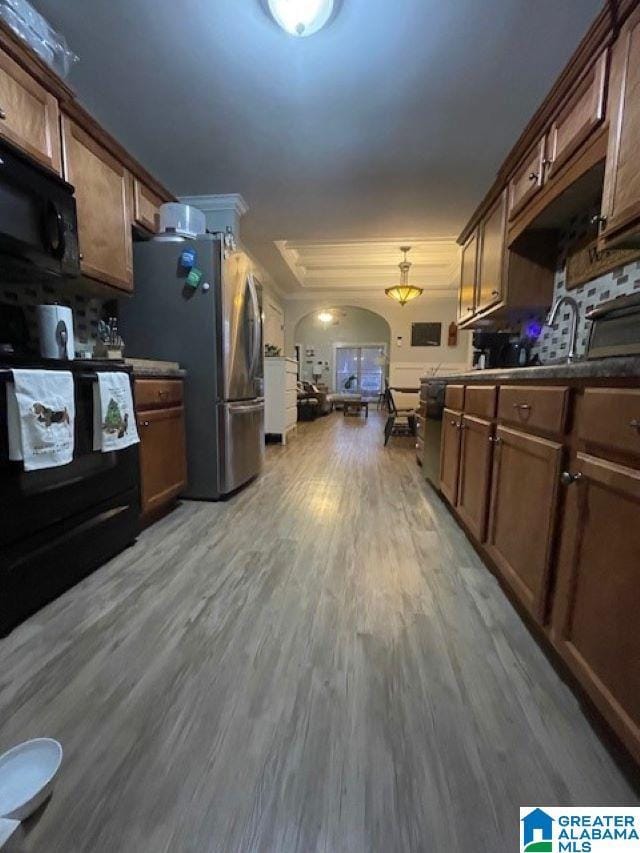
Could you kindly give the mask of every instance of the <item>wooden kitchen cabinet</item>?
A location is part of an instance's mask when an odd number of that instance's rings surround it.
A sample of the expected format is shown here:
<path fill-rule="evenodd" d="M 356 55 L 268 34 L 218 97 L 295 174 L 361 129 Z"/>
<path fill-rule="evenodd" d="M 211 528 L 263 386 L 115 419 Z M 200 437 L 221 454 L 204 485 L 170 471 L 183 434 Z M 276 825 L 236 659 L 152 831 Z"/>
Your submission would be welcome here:
<path fill-rule="evenodd" d="M 462 416 L 460 412 L 445 408 L 443 412 L 440 465 L 440 489 L 454 508 L 457 501 L 460 463 L 461 433 L 461 422 Z"/>
<path fill-rule="evenodd" d="M 566 489 L 566 500 L 553 614 L 552 637 L 554 644 L 603 715 L 624 741 L 636 759 L 640 762 L 640 632 L 637 627 L 640 610 L 640 586 L 638 574 L 640 557 L 640 471 L 580 452 L 569 472 L 573 481 Z"/>
<path fill-rule="evenodd" d="M 478 246 L 479 240 L 477 230 L 469 239 L 462 250 L 461 263 L 461 276 L 459 308 L 459 323 L 472 316 L 475 310 L 477 277 Z"/>
<path fill-rule="evenodd" d="M 548 141 L 546 159 L 545 181 L 551 180 L 556 174 L 604 120 L 605 110 L 608 55 L 606 49 L 593 64 L 581 80 L 566 104 L 552 123 Z"/>
<path fill-rule="evenodd" d="M 0 49 L 0 135 L 21 149 L 40 163 L 61 175 L 61 149 L 60 140 L 59 109 L 57 100 L 15 61 Z"/>
<path fill-rule="evenodd" d="M 544 135 L 525 159 L 522 164 L 515 172 L 509 183 L 509 219 L 513 219 L 542 187 L 544 182 L 545 170 L 546 134 Z"/>
<path fill-rule="evenodd" d="M 480 228 L 481 235 L 479 250 L 477 298 L 477 312 L 481 312 L 502 299 L 504 290 L 507 194 L 505 190 L 487 214 Z"/>
<path fill-rule="evenodd" d="M 128 292 L 133 290 L 132 248 L 130 177 L 125 167 L 93 138 L 64 114 L 62 120 L 63 155 L 65 177 L 75 188 L 82 273 L 88 277 Z"/>
<path fill-rule="evenodd" d="M 485 537 L 493 441 L 493 427 L 491 422 L 474 416 L 464 415 L 461 421 L 461 434 L 459 480 L 455 510 L 479 543 L 485 542 Z"/>
<path fill-rule="evenodd" d="M 500 425 L 496 431 L 496 439 L 492 477 L 491 502 L 486 547 L 500 574 L 526 608 L 540 621 L 544 620 L 547 598 L 563 448 L 560 444 Z"/>
<path fill-rule="evenodd" d="M 141 507 L 143 524 L 156 518 L 169 507 L 187 486 L 185 423 L 183 404 L 183 381 L 179 379 L 157 379 L 135 378 L 136 410 L 140 444 Z"/>
<path fill-rule="evenodd" d="M 139 180 L 136 177 L 133 181 L 133 223 L 149 234 L 153 234 L 157 233 L 159 226 L 159 209 L 164 200 Z"/>
<path fill-rule="evenodd" d="M 609 87 L 610 109 L 610 131 L 603 192 L 602 214 L 604 218 L 600 241 L 602 247 L 640 246 L 640 155 L 638 145 L 640 138 L 640 8 L 638 8 L 625 24 L 613 49 Z"/>

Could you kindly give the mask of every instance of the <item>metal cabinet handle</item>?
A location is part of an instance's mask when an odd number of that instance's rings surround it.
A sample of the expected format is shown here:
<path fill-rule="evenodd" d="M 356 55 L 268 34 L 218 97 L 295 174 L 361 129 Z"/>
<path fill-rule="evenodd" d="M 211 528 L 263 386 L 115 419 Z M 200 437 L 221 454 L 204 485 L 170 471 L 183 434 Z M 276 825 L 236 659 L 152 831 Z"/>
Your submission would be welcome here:
<path fill-rule="evenodd" d="M 590 223 L 595 226 L 599 228 L 604 228 L 607 222 L 607 217 L 599 214 L 596 214 L 591 218 Z"/>
<path fill-rule="evenodd" d="M 531 409 L 531 405 L 530 404 L 522 403 L 514 403 L 513 406 L 514 409 L 519 410 L 527 411 Z"/>
<path fill-rule="evenodd" d="M 80 261 L 84 260 L 84 255 L 81 251 L 78 256 Z"/>
<path fill-rule="evenodd" d="M 546 157 L 542 159 L 542 164 L 543 168 L 552 166 L 554 162 L 554 160 Z"/>
<path fill-rule="evenodd" d="M 495 296 L 499 296 L 500 294 L 501 293 L 497 290 L 492 290 L 491 293 L 491 295 Z"/>
<path fill-rule="evenodd" d="M 141 427 L 146 427 L 150 426 L 150 422 L 148 421 L 144 421 L 140 422 L 140 424 Z"/>
<path fill-rule="evenodd" d="M 561 474 L 560 478 L 562 485 L 569 486 L 581 480 L 583 475 L 580 473 L 573 474 L 570 472 L 566 471 Z"/>
<path fill-rule="evenodd" d="M 455 420 L 451 420 L 450 422 L 451 426 L 457 427 L 458 425 L 456 421 Z"/>
<path fill-rule="evenodd" d="M 501 441 L 500 437 L 489 436 L 489 443 L 494 444 L 499 444 Z"/>
<path fill-rule="evenodd" d="M 467 307 L 467 312 L 472 312 L 474 310 L 473 307 Z"/>
<path fill-rule="evenodd" d="M 539 180 L 539 174 L 535 172 L 531 172 L 528 177 L 529 181 L 535 181 Z"/>
<path fill-rule="evenodd" d="M 640 430 L 640 419 L 635 418 L 630 421 L 630 422 L 629 426 L 633 429 L 638 430 Z"/>
<path fill-rule="evenodd" d="M 6 111 L 2 108 L 0 108 L 0 120 L 6 120 L 7 116 Z"/>

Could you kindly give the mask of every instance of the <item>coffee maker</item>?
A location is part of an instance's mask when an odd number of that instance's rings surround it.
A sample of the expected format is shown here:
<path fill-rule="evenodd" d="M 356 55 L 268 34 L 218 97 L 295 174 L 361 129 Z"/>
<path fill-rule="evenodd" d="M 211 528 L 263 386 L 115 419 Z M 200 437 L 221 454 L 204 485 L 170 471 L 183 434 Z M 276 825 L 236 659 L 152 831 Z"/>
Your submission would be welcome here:
<path fill-rule="evenodd" d="M 473 367 L 477 369 L 487 369 L 520 367 L 527 366 L 530 362 L 530 353 L 531 343 L 530 339 L 506 332 L 474 331 L 473 336 Z"/>

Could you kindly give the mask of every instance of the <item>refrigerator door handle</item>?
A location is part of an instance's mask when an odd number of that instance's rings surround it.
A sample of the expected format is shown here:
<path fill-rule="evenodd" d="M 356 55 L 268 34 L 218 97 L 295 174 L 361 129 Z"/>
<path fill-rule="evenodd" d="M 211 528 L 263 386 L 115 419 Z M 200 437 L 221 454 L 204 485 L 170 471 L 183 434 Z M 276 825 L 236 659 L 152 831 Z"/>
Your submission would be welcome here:
<path fill-rule="evenodd" d="M 264 400 L 261 398 L 250 404 L 230 403 L 228 404 L 230 412 L 234 414 L 249 413 L 259 411 L 264 408 Z"/>
<path fill-rule="evenodd" d="M 250 292 L 254 318 L 252 325 L 252 351 L 250 368 L 249 373 L 250 377 L 254 379 L 257 364 L 260 355 L 259 351 L 260 345 L 260 323 L 261 321 L 259 303 L 253 275 L 249 273 L 247 280 Z"/>

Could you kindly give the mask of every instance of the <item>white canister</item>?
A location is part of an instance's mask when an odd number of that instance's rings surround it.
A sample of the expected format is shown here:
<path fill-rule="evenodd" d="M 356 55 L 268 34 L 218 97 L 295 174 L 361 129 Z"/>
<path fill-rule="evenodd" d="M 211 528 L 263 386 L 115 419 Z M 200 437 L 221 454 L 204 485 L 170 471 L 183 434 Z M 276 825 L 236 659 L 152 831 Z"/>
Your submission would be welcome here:
<path fill-rule="evenodd" d="M 40 352 L 43 358 L 63 360 L 75 359 L 75 348 L 73 322 L 73 313 L 71 309 L 65 306 L 55 305 L 38 305 L 37 314 L 39 334 Z"/>

